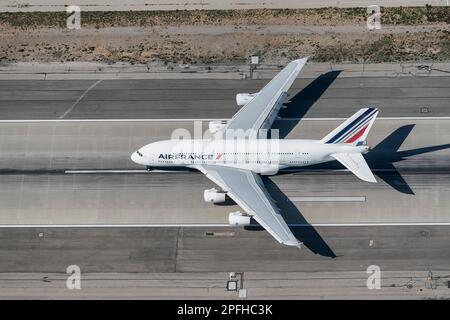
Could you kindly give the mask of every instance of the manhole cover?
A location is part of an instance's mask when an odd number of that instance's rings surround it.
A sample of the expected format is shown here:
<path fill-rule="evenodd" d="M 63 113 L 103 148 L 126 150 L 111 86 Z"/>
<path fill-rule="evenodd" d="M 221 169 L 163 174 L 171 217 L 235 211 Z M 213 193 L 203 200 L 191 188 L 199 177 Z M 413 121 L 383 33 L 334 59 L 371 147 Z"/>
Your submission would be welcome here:
<path fill-rule="evenodd" d="M 427 230 L 422 230 L 420 233 L 422 237 L 428 237 L 430 236 L 430 232 Z"/>

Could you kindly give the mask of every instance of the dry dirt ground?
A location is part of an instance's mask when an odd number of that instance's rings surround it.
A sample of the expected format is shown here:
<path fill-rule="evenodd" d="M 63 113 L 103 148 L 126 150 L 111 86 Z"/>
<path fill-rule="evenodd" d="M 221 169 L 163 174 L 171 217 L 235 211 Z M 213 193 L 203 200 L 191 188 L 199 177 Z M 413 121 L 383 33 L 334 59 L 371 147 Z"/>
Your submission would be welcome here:
<path fill-rule="evenodd" d="M 319 62 L 384 62 L 425 60 L 442 61 L 450 59 L 449 11 L 446 7 L 428 8 L 390 8 L 382 11 L 380 30 L 368 30 L 366 23 L 367 14 L 365 9 L 257 10 L 204 11 L 85 13 L 81 17 L 82 28 L 78 30 L 66 29 L 67 14 L 63 13 L 44 13 L 0 14 L 0 62 L 48 62 L 85 61 L 145 63 L 151 62 L 204 64 L 213 63 L 243 63 L 250 55 L 257 54 L 267 63 L 279 63 L 306 55 L 312 55 L 312 59 Z"/>

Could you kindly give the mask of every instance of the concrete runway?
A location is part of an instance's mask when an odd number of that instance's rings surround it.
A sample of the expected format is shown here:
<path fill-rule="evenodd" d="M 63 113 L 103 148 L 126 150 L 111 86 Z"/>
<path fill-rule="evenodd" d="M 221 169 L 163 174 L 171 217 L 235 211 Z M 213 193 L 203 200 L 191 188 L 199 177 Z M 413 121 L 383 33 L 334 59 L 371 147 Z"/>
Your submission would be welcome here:
<path fill-rule="evenodd" d="M 317 227 L 316 229 L 329 247 L 319 242 L 311 228 L 293 228 L 294 232 L 302 234 L 302 238 L 314 239 L 316 243 L 308 242 L 317 252 L 278 245 L 266 231 L 247 231 L 241 228 L 200 227 L 140 228 L 58 228 L 26 228 L 2 229 L 0 247 L 1 256 L 0 267 L 1 272 L 64 272 L 67 266 L 72 264 L 79 265 L 85 273 L 116 272 L 120 273 L 207 272 L 249 271 L 258 272 L 270 271 L 277 272 L 316 272 L 364 270 L 369 264 L 377 264 L 385 271 L 450 270 L 450 251 L 448 247 L 450 236 L 446 227 L 434 226 L 419 226 L 397 227 Z M 333 259 L 327 257 L 332 251 L 339 257 Z"/>
<path fill-rule="evenodd" d="M 185 128 L 192 131 L 193 121 L 165 122 L 78 122 L 46 122 L 0 123 L 1 140 L 0 149 L 2 156 L 0 160 L 0 224 L 127 224 L 226 223 L 228 213 L 237 210 L 237 206 L 207 204 L 202 201 L 203 191 L 215 185 L 199 173 L 135 173 L 71 174 L 71 170 L 125 170 L 145 169 L 131 162 L 129 155 L 140 146 L 156 140 L 167 139 L 176 128 Z M 449 170 L 450 148 L 450 119 L 378 119 L 367 142 L 375 149 L 366 157 L 378 176 L 379 184 L 364 183 L 348 172 L 318 171 L 316 166 L 304 172 L 290 173 L 268 178 L 265 184 L 286 212 L 286 219 L 291 223 L 302 223 L 303 218 L 312 223 L 441 223 L 450 222 Z M 286 137 L 321 138 L 339 124 L 341 120 L 303 120 Z M 363 202 L 286 202 L 286 196 L 291 198 L 323 196 L 366 197 Z M 274 125 L 283 129 L 293 127 L 289 122 L 281 121 Z M 340 169 L 335 164 L 319 168 Z"/>
<path fill-rule="evenodd" d="M 315 231 L 309 228 L 295 228 L 295 232 L 302 233 L 305 239 L 311 239 L 309 245 L 317 249 L 317 253 L 279 245 L 264 231 L 246 231 L 239 228 L 233 230 L 218 228 L 70 228 L 64 229 L 42 228 L 3 229 L 0 233 L 0 298 L 124 298 L 237 299 L 238 293 L 225 290 L 229 272 L 244 272 L 238 283 L 248 290 L 247 297 L 253 299 L 297 299 L 301 298 L 362 299 L 435 299 L 450 298 L 450 293 L 447 284 L 449 277 L 450 259 L 448 247 L 450 236 L 447 227 L 415 227 L 320 227 Z M 69 265 L 78 265 L 81 270 L 81 290 L 67 290 L 66 285 L 67 275 L 65 271 Z M 366 286 L 367 275 L 366 270 L 371 264 L 381 267 L 381 290 L 368 290 Z M 333 259 L 325 256 L 332 250 L 338 257 Z M 316 235 L 317 231 L 327 242 L 323 245 Z"/>
<path fill-rule="evenodd" d="M 323 226 L 293 229 L 307 247 L 301 250 L 281 246 L 264 231 L 229 227 L 83 228 L 0 228 L 0 297 L 184 297 L 217 297 L 235 299 L 237 295 L 224 290 L 228 271 L 244 272 L 251 280 L 243 286 L 249 288 L 249 298 L 298 297 L 340 297 L 343 286 L 349 288 L 345 297 L 437 298 L 449 296 L 442 282 L 438 291 L 427 290 L 427 271 L 438 271 L 441 277 L 446 277 L 449 266 L 448 226 L 438 224 L 450 224 L 450 169 L 450 119 L 433 117 L 449 117 L 450 78 L 336 78 L 328 76 L 317 79 L 298 79 L 293 90 L 293 101 L 284 114 L 284 118 L 347 118 L 363 105 L 379 105 L 382 117 L 415 117 L 378 119 L 367 141 L 374 148 L 367 158 L 379 181 L 377 185 L 364 183 L 346 171 L 321 171 L 321 166 L 305 172 L 289 173 L 267 179 L 266 184 L 273 196 L 283 208 L 290 223 L 372 224 L 395 223 L 421 224 L 408 226 Z M 156 140 L 169 138 L 174 129 L 181 128 L 194 132 L 194 121 L 42 121 L 0 121 L 0 225 L 41 224 L 224 224 L 228 213 L 237 209 L 234 205 L 222 206 L 202 203 L 202 191 L 214 185 L 199 173 L 69 174 L 66 170 L 140 170 L 128 157 L 139 146 Z M 58 119 L 67 112 L 65 119 L 228 118 L 237 110 L 233 100 L 236 92 L 257 91 L 265 81 L 221 81 L 223 87 L 213 81 L 174 81 L 170 91 L 162 92 L 169 81 L 101 81 L 86 93 L 94 81 L 1 81 L 0 113 L 1 119 Z M 332 119 L 279 121 L 275 125 L 286 138 L 321 138 L 342 121 Z M 365 288 L 365 269 L 372 264 L 379 265 L 383 271 L 392 272 L 384 289 L 375 294 Z M 65 268 L 71 264 L 80 265 L 88 280 L 86 289 L 74 294 L 64 288 Z M 365 196 L 365 202 L 302 202 L 285 198 L 316 196 Z M 404 284 L 414 277 L 416 286 L 408 292 Z M 321 283 L 310 279 L 314 275 L 322 279 L 334 279 Z M 430 113 L 418 112 L 425 105 Z M 281 282 L 279 272 L 287 277 Z M 403 284 L 392 288 L 391 283 Z"/>
<path fill-rule="evenodd" d="M 231 118 L 239 109 L 235 102 L 235 95 L 240 92 L 258 92 L 268 80 L 195 80 L 104 80 L 98 83 L 94 80 L 37 81 L 33 80 L 0 80 L 0 119 L 57 119 L 63 116 L 67 119 L 151 119 L 216 118 Z M 381 117 L 438 116 L 450 116 L 448 102 L 450 98 L 450 77 L 369 77 L 339 78 L 339 71 L 327 73 L 315 79 L 297 79 L 290 90 L 291 102 L 288 109 L 279 114 L 284 118 L 319 117 L 346 117 L 361 107 L 371 105 L 379 107 Z M 428 108 L 428 113 L 419 113 L 422 107 Z"/>

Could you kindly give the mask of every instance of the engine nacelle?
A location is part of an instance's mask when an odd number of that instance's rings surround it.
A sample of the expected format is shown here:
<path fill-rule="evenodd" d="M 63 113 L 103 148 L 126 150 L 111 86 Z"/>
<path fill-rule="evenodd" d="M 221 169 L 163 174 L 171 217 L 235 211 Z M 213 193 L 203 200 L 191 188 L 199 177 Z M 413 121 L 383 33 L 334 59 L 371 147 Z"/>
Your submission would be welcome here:
<path fill-rule="evenodd" d="M 255 170 L 254 171 L 262 175 L 276 175 L 280 169 L 278 164 L 265 164 L 255 168 Z"/>
<path fill-rule="evenodd" d="M 217 189 L 213 188 L 204 191 L 204 200 L 205 202 L 214 203 L 220 203 L 225 202 L 226 198 L 226 193 L 224 192 L 219 192 Z"/>
<path fill-rule="evenodd" d="M 248 93 L 238 93 L 236 96 L 236 101 L 237 105 L 241 107 L 243 106 L 253 99 L 257 94 L 257 93 L 252 94 Z"/>
<path fill-rule="evenodd" d="M 209 124 L 209 130 L 211 134 L 214 134 L 218 132 L 219 131 L 223 130 L 227 124 L 227 121 L 210 121 Z"/>
<path fill-rule="evenodd" d="M 246 226 L 250 225 L 251 217 L 248 215 L 244 214 L 239 211 L 235 212 L 233 212 L 229 214 L 229 224 L 231 225 L 242 226 Z"/>

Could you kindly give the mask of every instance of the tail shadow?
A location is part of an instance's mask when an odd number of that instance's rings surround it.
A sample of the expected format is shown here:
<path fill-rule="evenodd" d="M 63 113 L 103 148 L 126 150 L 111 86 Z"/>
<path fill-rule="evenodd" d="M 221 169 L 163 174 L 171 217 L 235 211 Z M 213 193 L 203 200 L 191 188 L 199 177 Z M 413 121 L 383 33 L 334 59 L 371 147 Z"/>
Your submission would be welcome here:
<path fill-rule="evenodd" d="M 414 124 L 408 124 L 397 129 L 378 144 L 365 156 L 370 168 L 375 169 L 375 174 L 397 191 L 407 194 L 415 194 L 408 184 L 394 165 L 394 163 L 406 160 L 406 158 L 417 155 L 445 149 L 450 148 L 450 144 L 445 144 L 408 150 L 402 151 L 398 151 L 401 146 L 415 126 Z"/>
<path fill-rule="evenodd" d="M 309 224 L 298 209 L 293 203 L 279 188 L 269 177 L 263 177 L 263 182 L 274 202 L 280 209 L 281 214 L 286 222 L 289 224 L 300 224 L 306 226 L 296 227 L 292 227 L 290 228 L 296 238 L 300 241 L 314 253 L 327 257 L 336 258 L 337 256 L 323 239 L 314 227 Z"/>
<path fill-rule="evenodd" d="M 375 169 L 375 174 L 381 179 L 393 188 L 401 193 L 413 195 L 415 194 L 401 174 L 395 167 L 393 163 L 400 160 L 398 156 L 398 151 L 401 146 L 413 129 L 415 125 L 414 124 L 410 124 L 398 128 L 373 148 L 365 157 L 368 164 L 371 169 Z"/>
<path fill-rule="evenodd" d="M 279 138 L 282 139 L 286 137 L 305 115 L 313 105 L 322 95 L 335 80 L 342 71 L 331 71 L 321 75 L 290 99 L 288 103 L 285 104 L 285 108 L 281 109 L 279 113 L 279 118 L 288 118 L 293 120 L 277 121 L 273 124 L 272 129 L 279 129 Z"/>
<path fill-rule="evenodd" d="M 450 144 L 445 144 L 402 151 L 398 151 L 415 126 L 415 124 L 408 124 L 397 129 L 390 134 L 383 140 L 371 149 L 369 153 L 364 156 L 370 168 L 374 170 L 374 174 L 384 181 L 394 189 L 401 193 L 413 195 L 415 194 L 409 185 L 394 165 L 394 163 L 406 160 L 409 157 L 417 155 L 441 150 L 450 148 Z M 292 168 L 290 171 L 280 172 L 280 174 L 286 174 L 291 173 L 296 170 L 300 171 L 317 170 L 336 170 L 345 168 L 340 163 L 336 161 L 299 168 Z"/>

